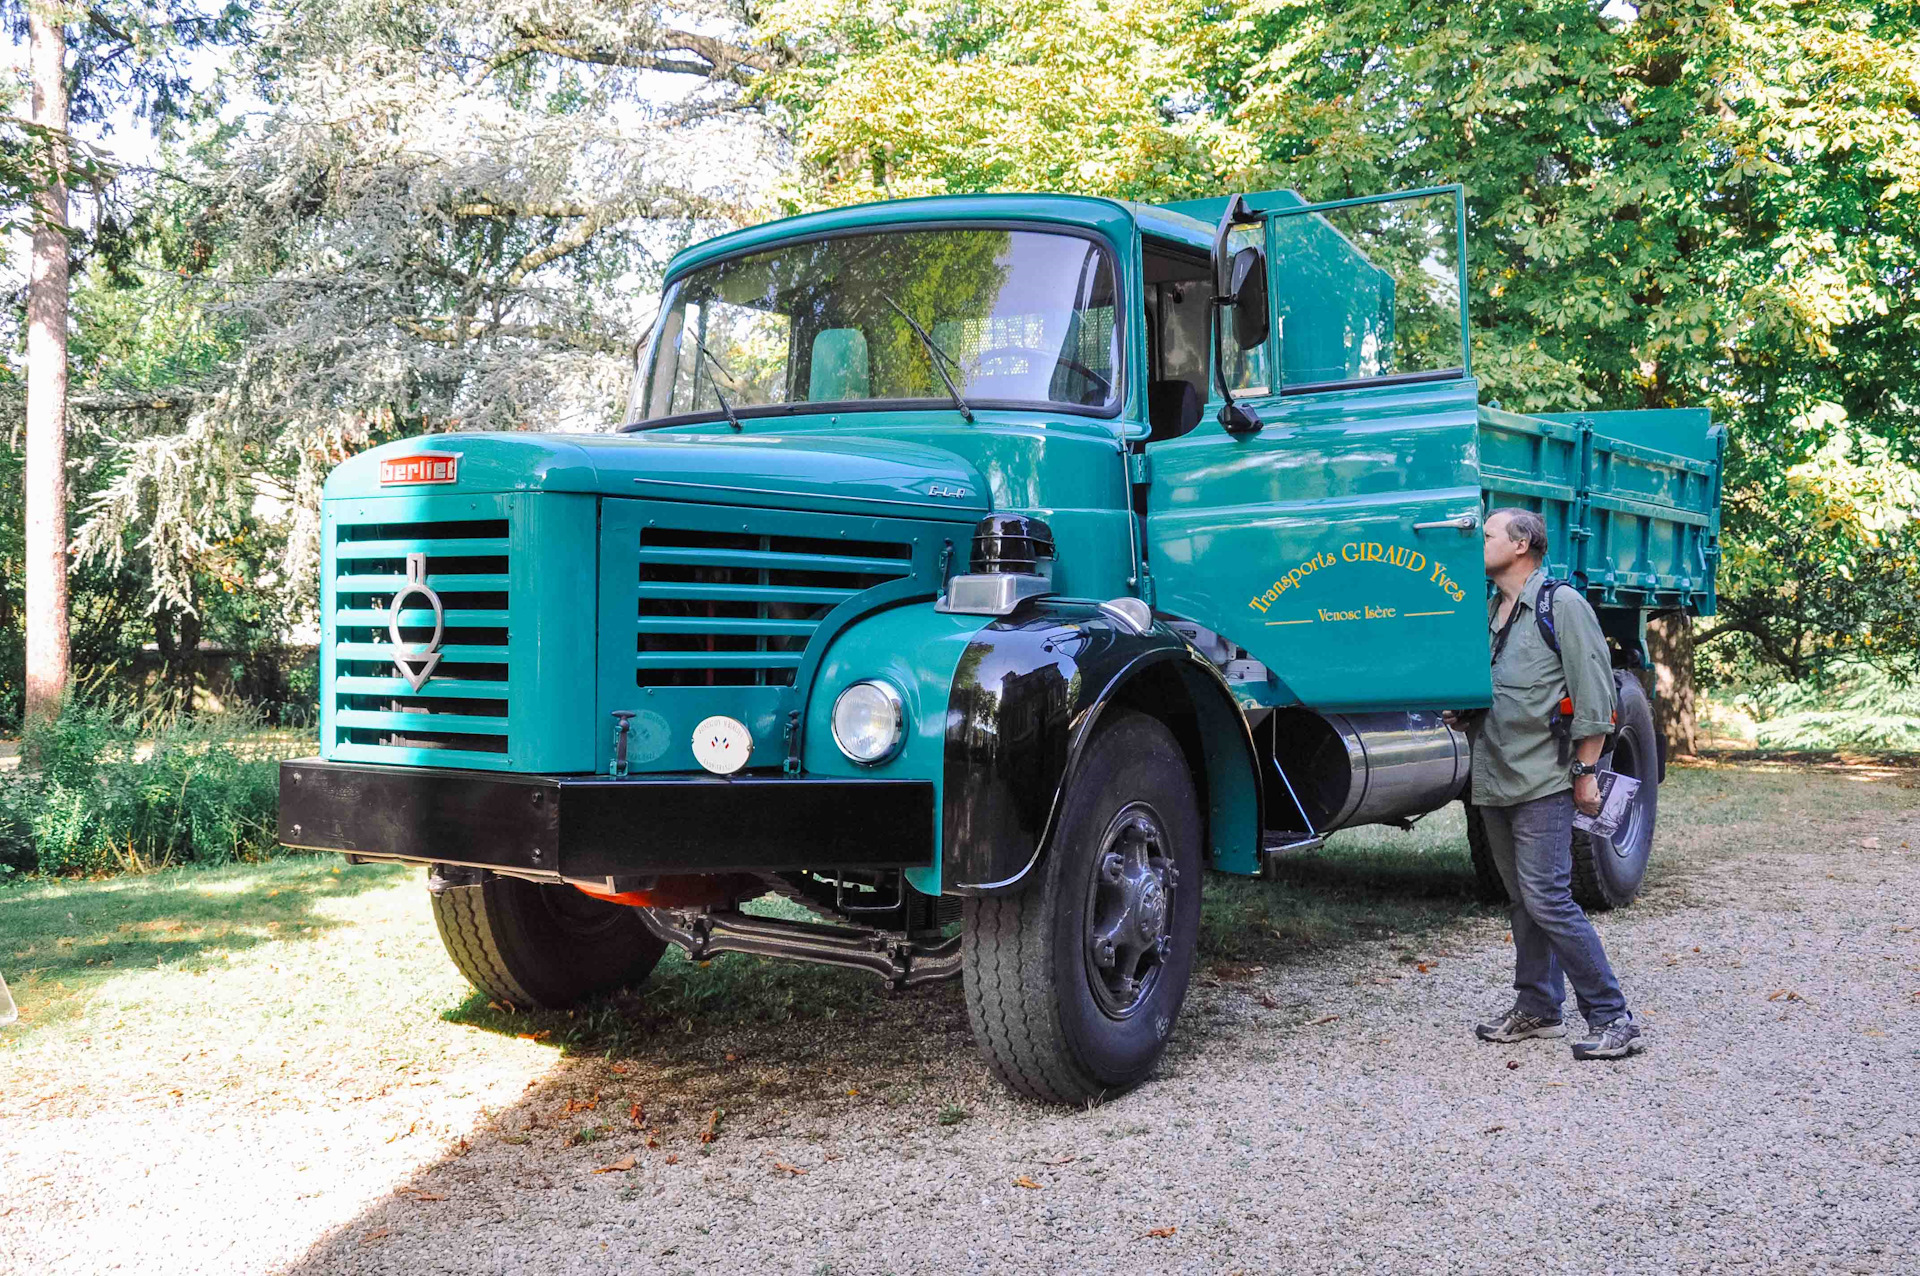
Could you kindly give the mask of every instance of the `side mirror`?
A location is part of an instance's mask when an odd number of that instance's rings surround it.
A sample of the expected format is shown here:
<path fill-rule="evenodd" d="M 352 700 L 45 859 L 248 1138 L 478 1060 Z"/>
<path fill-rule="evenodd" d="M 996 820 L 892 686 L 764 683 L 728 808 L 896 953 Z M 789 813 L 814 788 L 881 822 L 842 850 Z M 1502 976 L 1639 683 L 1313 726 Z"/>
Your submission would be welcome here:
<path fill-rule="evenodd" d="M 1264 343 L 1269 335 L 1269 314 L 1267 272 L 1264 254 L 1259 247 L 1248 246 L 1235 253 L 1231 261 L 1229 295 L 1233 305 L 1233 332 L 1236 343 L 1243 351 Z"/>

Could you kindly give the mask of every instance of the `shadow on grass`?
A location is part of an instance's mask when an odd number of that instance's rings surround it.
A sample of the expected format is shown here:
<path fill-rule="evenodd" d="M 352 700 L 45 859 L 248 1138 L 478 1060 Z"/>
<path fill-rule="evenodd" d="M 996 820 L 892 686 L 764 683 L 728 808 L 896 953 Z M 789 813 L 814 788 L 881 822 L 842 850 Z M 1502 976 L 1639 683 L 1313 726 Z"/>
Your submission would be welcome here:
<path fill-rule="evenodd" d="M 868 973 L 731 954 L 696 964 L 671 947 L 648 982 L 569 1011 L 516 1010 L 476 993 L 442 1015 L 445 1020 L 505 1035 L 526 1036 L 560 1047 L 564 1054 L 711 1062 L 749 1050 L 760 1063 L 794 1063 L 845 1053 L 872 1064 L 903 1065 L 923 1051 L 913 1040 L 925 1034 L 970 1050 L 971 1033 L 957 982 L 894 993 Z M 1280 962 L 1359 941 L 1421 935 L 1466 916 L 1493 915 L 1475 900 L 1466 849 L 1449 845 L 1449 830 L 1439 827 L 1416 837 L 1391 831 L 1339 836 L 1327 850 L 1285 861 L 1272 881 L 1207 874 L 1199 945 L 1201 960 Z"/>
<path fill-rule="evenodd" d="M 342 873 L 332 857 L 299 856 L 259 863 L 209 867 L 185 866 L 104 881 L 60 880 L 0 888 L 0 964 L 21 1007 L 21 1021 L 10 1031 L 21 1032 L 79 1015 L 92 991 L 128 973 L 162 967 L 198 972 L 226 953 L 318 935 L 345 924 L 315 911 L 326 900 L 354 896 L 386 885 L 404 870 L 385 866 Z"/>

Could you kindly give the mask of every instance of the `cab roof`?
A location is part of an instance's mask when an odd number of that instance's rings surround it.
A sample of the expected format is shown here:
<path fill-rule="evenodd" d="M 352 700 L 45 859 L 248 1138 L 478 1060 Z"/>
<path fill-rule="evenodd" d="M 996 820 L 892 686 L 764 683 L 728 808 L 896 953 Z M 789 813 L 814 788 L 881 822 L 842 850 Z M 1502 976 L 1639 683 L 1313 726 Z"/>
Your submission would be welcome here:
<path fill-rule="evenodd" d="M 1131 245 L 1136 232 L 1206 251 L 1212 243 L 1213 225 L 1175 208 L 1098 197 L 1017 193 L 1009 194 L 938 196 L 875 202 L 798 215 L 748 227 L 691 245 L 676 254 L 667 267 L 668 279 L 710 261 L 778 243 L 820 235 L 909 224 L 971 221 L 1047 223 L 1100 234 L 1119 247 Z"/>

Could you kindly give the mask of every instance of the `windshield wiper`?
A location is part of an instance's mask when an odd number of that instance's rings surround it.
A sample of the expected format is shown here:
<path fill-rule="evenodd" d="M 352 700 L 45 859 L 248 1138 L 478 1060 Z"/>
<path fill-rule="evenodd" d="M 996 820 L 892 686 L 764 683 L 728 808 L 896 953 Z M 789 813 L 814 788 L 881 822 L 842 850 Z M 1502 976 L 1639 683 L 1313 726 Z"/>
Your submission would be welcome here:
<path fill-rule="evenodd" d="M 900 315 L 923 343 L 932 356 L 932 365 L 943 381 L 956 408 L 968 423 L 973 423 L 974 417 L 947 370 L 946 365 L 950 364 L 958 370 L 959 362 L 938 346 L 930 335 L 902 306 L 889 296 L 881 294 L 883 299 Z"/>
<path fill-rule="evenodd" d="M 721 391 L 717 380 L 710 380 L 710 385 L 722 410 L 733 429 L 737 432 L 744 430 L 742 424 L 735 411 L 726 397 Z M 709 362 L 710 366 L 730 382 L 735 380 L 699 338 L 695 336 L 694 343 L 698 352 Z"/>

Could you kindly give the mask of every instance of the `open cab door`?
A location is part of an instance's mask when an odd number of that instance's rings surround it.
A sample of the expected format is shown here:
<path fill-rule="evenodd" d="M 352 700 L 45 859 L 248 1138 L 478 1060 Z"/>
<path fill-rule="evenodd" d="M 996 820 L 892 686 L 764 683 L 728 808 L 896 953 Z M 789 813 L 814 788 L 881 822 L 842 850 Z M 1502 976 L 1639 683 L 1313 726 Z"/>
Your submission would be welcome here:
<path fill-rule="evenodd" d="M 1470 374 L 1466 336 L 1462 191 L 1447 187 L 1311 206 L 1285 190 L 1171 206 L 1216 222 L 1213 392 L 1197 427 L 1148 444 L 1147 555 L 1157 609 L 1211 628 L 1267 668 L 1268 678 L 1241 688 L 1249 700 L 1335 710 L 1471 707 L 1491 703 L 1481 551 L 1476 386 Z"/>

